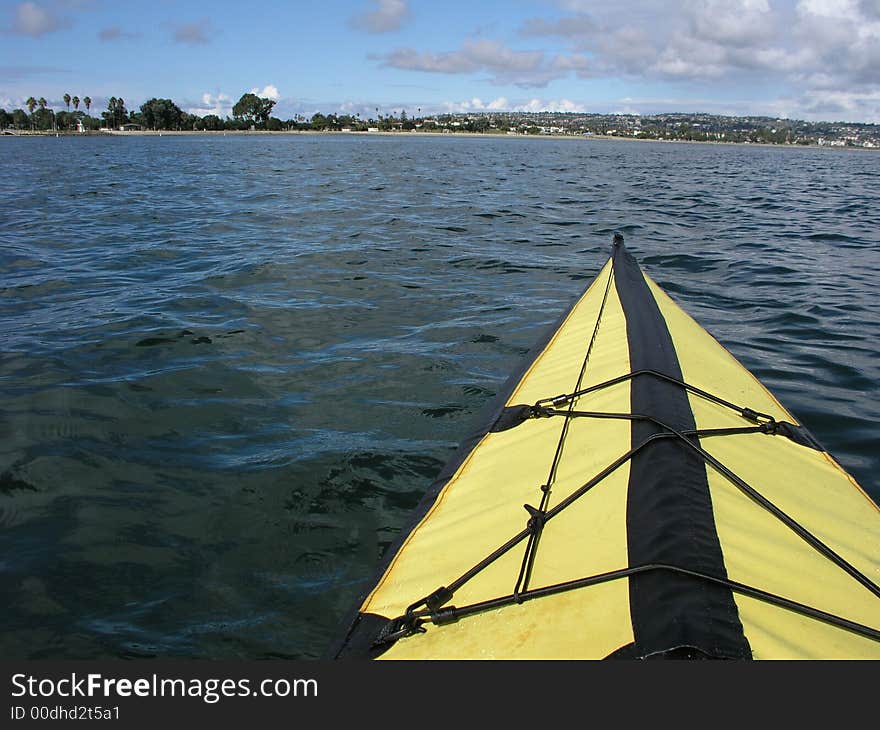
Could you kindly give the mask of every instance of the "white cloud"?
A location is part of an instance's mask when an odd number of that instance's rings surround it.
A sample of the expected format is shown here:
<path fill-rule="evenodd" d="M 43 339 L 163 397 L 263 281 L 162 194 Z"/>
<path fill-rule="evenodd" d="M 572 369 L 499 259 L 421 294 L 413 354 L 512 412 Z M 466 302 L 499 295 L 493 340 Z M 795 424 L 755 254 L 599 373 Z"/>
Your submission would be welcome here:
<path fill-rule="evenodd" d="M 835 89 L 857 95 L 880 90 L 880 14 L 872 14 L 873 6 L 851 0 L 803 0 L 797 4 L 797 21 L 793 29 L 793 35 L 802 48 L 810 49 L 810 54 L 797 70 L 800 74 L 798 80 L 818 89 Z"/>
<path fill-rule="evenodd" d="M 586 105 L 566 99 L 553 100 L 531 99 L 526 103 L 514 107 L 513 111 L 527 111 L 538 112 L 542 111 L 551 112 L 562 112 L 581 113 L 586 111 Z"/>
<path fill-rule="evenodd" d="M 880 91 L 876 91 L 864 93 L 839 90 L 826 90 L 812 93 L 797 100 L 797 107 L 805 118 L 817 120 L 861 120 L 880 124 Z"/>
<path fill-rule="evenodd" d="M 172 40 L 177 43 L 188 45 L 201 45 L 209 43 L 213 34 L 211 21 L 207 18 L 202 19 L 189 23 L 171 25 L 172 33 Z"/>
<path fill-rule="evenodd" d="M 691 0 L 690 5 L 692 34 L 698 38 L 725 46 L 729 45 L 737 47 L 752 46 L 760 39 L 765 41 L 774 35 L 774 20 L 767 0 L 702 0 L 698 1 Z"/>
<path fill-rule="evenodd" d="M 380 57 L 385 66 L 405 70 L 449 74 L 472 74 L 482 72 L 488 73 L 493 84 L 511 84 L 523 87 L 544 87 L 551 81 L 567 74 L 569 70 L 561 68 L 555 63 L 548 61 L 544 51 L 514 50 L 497 41 L 484 38 L 469 38 L 462 42 L 459 50 L 443 52 L 418 51 L 411 48 L 402 48 Z"/>
<path fill-rule="evenodd" d="M 530 18 L 525 20 L 520 28 L 520 33 L 526 36 L 553 36 L 575 39 L 594 36 L 599 29 L 593 17 L 584 13 L 578 13 L 568 16 L 552 20 L 547 20 L 543 18 Z"/>
<path fill-rule="evenodd" d="M 373 0 L 370 4 L 373 9 L 351 17 L 350 24 L 354 27 L 373 33 L 384 33 L 398 30 L 408 18 L 410 14 L 408 0 Z"/>
<path fill-rule="evenodd" d="M 13 33 L 37 38 L 47 34 L 71 27 L 71 21 L 67 18 L 59 16 L 34 2 L 22 2 L 13 10 L 13 23 L 11 29 Z"/>
<path fill-rule="evenodd" d="M 580 77 L 588 77 L 592 72 L 594 65 L 593 60 L 583 53 L 574 53 L 570 55 L 559 55 L 554 58 L 553 65 L 560 70 L 568 70 L 575 71 Z"/>
<path fill-rule="evenodd" d="M 442 106 L 444 111 L 448 113 L 459 113 L 496 111 L 517 112 L 586 112 L 586 105 L 566 99 L 550 100 L 538 98 L 534 98 L 512 102 L 505 97 L 499 97 L 487 103 L 478 98 L 478 96 L 468 100 L 452 102 L 445 102 Z"/>
<path fill-rule="evenodd" d="M 804 14 L 820 17 L 839 19 L 857 20 L 860 16 L 859 3 L 854 0 L 800 0 L 797 5 L 798 11 Z"/>
<path fill-rule="evenodd" d="M 503 96 L 487 104 L 477 97 L 470 98 L 472 99 L 455 102 L 444 102 L 442 105 L 444 111 L 450 113 L 482 112 L 490 110 L 491 105 L 500 102 L 506 106 L 507 100 Z M 491 110 L 500 110 L 505 107 L 495 105 Z"/>
<path fill-rule="evenodd" d="M 880 19 L 880 0 L 859 0 L 859 5 L 860 9 L 865 16 L 872 19 Z"/>
<path fill-rule="evenodd" d="M 202 116 L 213 114 L 222 118 L 231 115 L 232 99 L 227 95 L 221 92 L 215 95 L 209 92 L 202 93 L 200 102 L 192 103 L 186 107 L 186 111 L 191 114 Z"/>
<path fill-rule="evenodd" d="M 262 98 L 267 98 L 276 101 L 280 99 L 279 92 L 276 86 L 269 84 L 260 89 L 256 87 L 250 90 L 250 92 Z"/>

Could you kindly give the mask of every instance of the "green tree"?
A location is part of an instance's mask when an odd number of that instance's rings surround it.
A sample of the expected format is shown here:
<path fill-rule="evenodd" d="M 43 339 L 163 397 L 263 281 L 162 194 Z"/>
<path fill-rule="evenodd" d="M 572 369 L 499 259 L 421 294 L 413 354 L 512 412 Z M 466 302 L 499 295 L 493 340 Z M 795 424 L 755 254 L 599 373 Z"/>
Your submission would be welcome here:
<path fill-rule="evenodd" d="M 75 95 L 72 97 L 72 101 L 74 106 L 74 110 L 77 111 L 80 103 L 80 98 Z"/>
<path fill-rule="evenodd" d="M 484 133 L 488 131 L 489 127 L 489 121 L 485 116 L 480 116 L 471 123 L 470 122 L 471 131 L 479 133 Z"/>
<path fill-rule="evenodd" d="M 53 111 L 44 107 L 41 107 L 32 115 L 34 124 L 37 129 L 44 130 L 48 130 L 53 128 L 55 124 L 55 115 Z"/>
<path fill-rule="evenodd" d="M 102 113 L 102 117 L 105 121 L 106 125 L 111 128 L 120 126 L 128 122 L 128 116 L 125 107 L 124 99 L 120 98 L 112 97 L 108 100 L 108 107 L 107 111 Z"/>
<path fill-rule="evenodd" d="M 70 104 L 72 98 L 70 94 L 66 92 L 63 96 L 63 99 L 67 108 L 68 113 L 69 112 Z"/>
<path fill-rule="evenodd" d="M 84 127 L 89 130 L 96 131 L 100 128 L 101 124 L 100 120 L 97 119 L 90 116 L 86 116 L 81 119 Z"/>
<path fill-rule="evenodd" d="M 63 129 L 74 130 L 77 128 L 77 124 L 83 119 L 84 115 L 82 111 L 69 112 L 61 111 L 56 114 L 56 122 L 58 127 Z"/>
<path fill-rule="evenodd" d="M 92 102 L 91 98 L 89 96 L 85 96 L 83 99 L 84 106 L 85 104 L 87 114 L 89 114 L 90 107 Z"/>
<path fill-rule="evenodd" d="M 6 129 L 12 122 L 12 116 L 3 109 L 0 109 L 0 129 Z"/>
<path fill-rule="evenodd" d="M 252 93 L 245 93 L 234 106 L 232 110 L 234 118 L 244 122 L 265 127 L 270 116 L 272 110 L 276 103 L 274 100 L 260 97 Z"/>
<path fill-rule="evenodd" d="M 223 121 L 217 115 L 209 114 L 201 119 L 204 130 L 217 131 L 223 129 Z"/>
<path fill-rule="evenodd" d="M 27 99 L 26 104 L 30 114 L 31 126 L 33 129 L 34 125 L 34 121 L 33 119 L 34 111 L 37 105 L 36 99 L 32 96 Z"/>
<path fill-rule="evenodd" d="M 16 129 L 26 129 L 29 125 L 29 116 L 21 109 L 15 109 L 12 113 L 12 122 Z"/>
<path fill-rule="evenodd" d="M 140 106 L 140 110 L 143 120 L 143 124 L 147 127 L 154 130 L 173 130 L 183 128 L 186 116 L 182 110 L 169 99 L 152 98 Z"/>
<path fill-rule="evenodd" d="M 40 97 L 37 101 L 39 108 L 34 118 L 36 128 L 43 130 L 47 130 L 54 127 L 55 119 L 54 112 L 47 109 L 48 103 L 45 97 Z"/>

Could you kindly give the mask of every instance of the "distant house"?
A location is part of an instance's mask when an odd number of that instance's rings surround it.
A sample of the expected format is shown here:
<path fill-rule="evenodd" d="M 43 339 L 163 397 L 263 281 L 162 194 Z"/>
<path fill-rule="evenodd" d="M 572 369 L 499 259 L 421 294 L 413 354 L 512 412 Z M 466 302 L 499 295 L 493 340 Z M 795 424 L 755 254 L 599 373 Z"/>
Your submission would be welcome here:
<path fill-rule="evenodd" d="M 142 131 L 142 126 L 138 124 L 132 123 L 128 123 L 120 126 L 118 131 Z"/>
<path fill-rule="evenodd" d="M 78 119 L 76 123 L 76 131 L 79 133 L 84 133 L 86 130 L 85 126 L 83 123 L 81 119 Z"/>

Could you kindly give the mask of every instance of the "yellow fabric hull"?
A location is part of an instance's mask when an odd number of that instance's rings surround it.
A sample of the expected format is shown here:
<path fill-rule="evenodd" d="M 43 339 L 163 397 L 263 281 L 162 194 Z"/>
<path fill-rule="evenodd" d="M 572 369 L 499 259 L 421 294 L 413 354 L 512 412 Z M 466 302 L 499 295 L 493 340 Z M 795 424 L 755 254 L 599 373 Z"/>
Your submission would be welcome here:
<path fill-rule="evenodd" d="M 851 477 L 822 449 L 756 378 L 640 270 L 620 240 L 611 259 L 514 382 L 491 427 L 473 439 L 428 496 L 414 524 L 391 555 L 374 587 L 363 601 L 337 656 L 400 659 L 597 659 L 609 657 L 880 658 L 880 510 Z"/>

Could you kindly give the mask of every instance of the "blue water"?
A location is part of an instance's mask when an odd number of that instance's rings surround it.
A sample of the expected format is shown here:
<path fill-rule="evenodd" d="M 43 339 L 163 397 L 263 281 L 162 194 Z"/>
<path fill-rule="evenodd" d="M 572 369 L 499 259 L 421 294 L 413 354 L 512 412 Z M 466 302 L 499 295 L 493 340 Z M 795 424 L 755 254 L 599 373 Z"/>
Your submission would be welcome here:
<path fill-rule="evenodd" d="M 578 140 L 321 136 L 295 135 L 0 139 L 0 460 L 0 654 L 8 658 L 132 656 L 242 657 L 321 656 L 388 545 L 477 414 L 533 343 L 605 263 L 613 230 L 621 230 L 648 273 L 766 383 L 877 500 L 880 308 L 880 157 L 868 151 L 769 148 Z"/>

